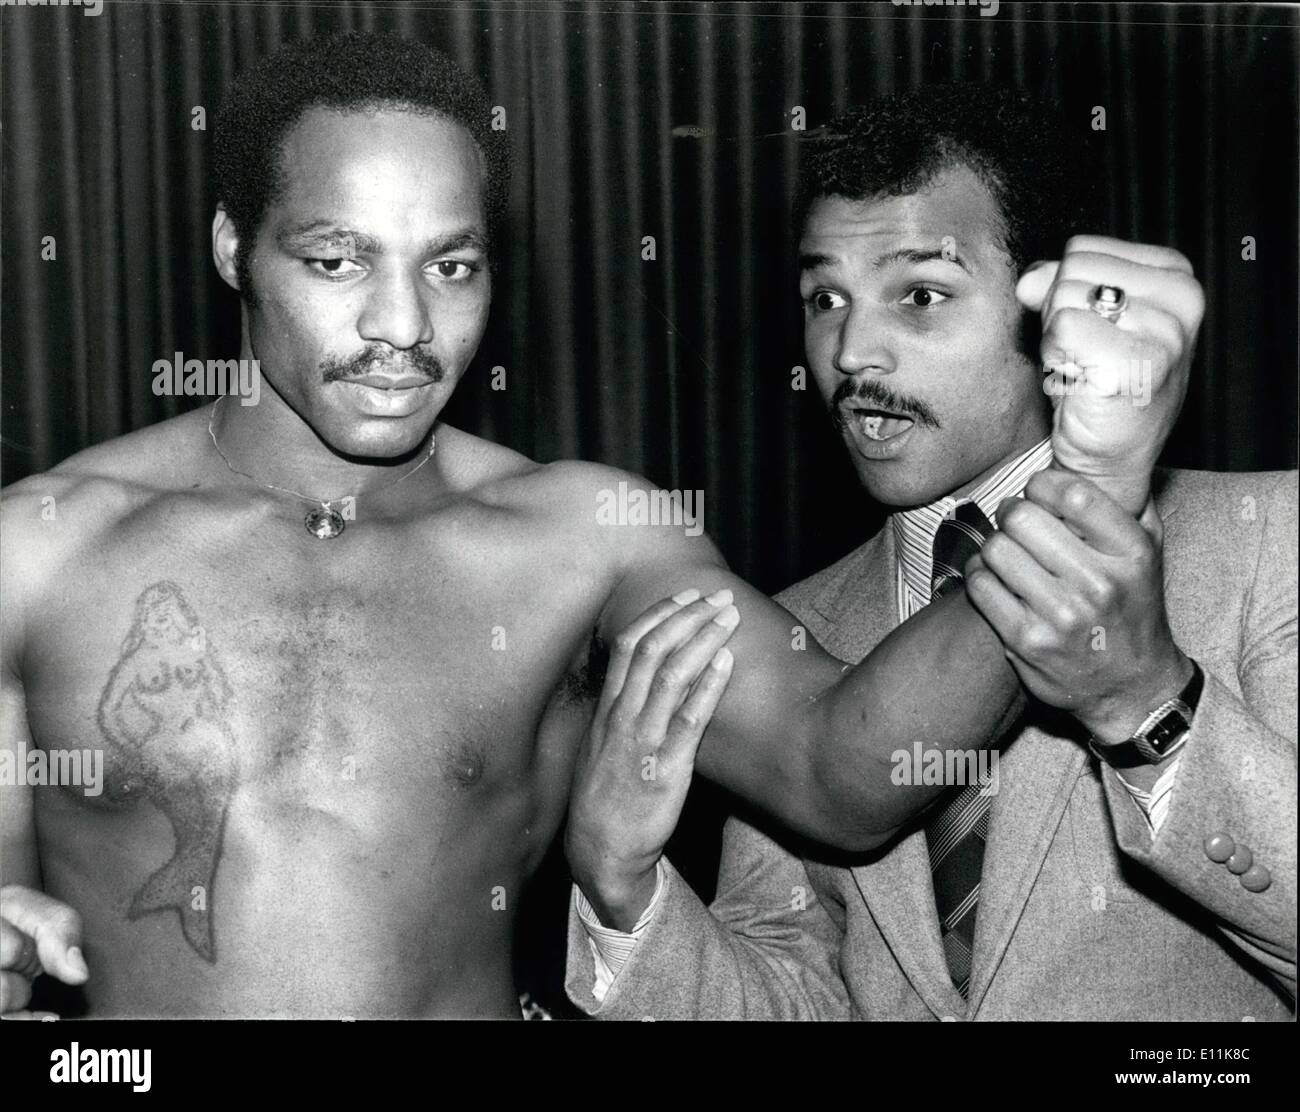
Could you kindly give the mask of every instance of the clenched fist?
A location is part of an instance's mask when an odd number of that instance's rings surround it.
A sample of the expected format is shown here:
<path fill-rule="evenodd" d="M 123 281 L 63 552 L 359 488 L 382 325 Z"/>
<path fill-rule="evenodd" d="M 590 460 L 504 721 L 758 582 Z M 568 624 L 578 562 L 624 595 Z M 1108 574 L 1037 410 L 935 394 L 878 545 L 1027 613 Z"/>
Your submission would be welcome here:
<path fill-rule="evenodd" d="M 1176 696 L 1192 676 L 1192 663 L 1174 641 L 1165 605 L 1162 568 L 1163 527 L 1157 514 L 1140 522 L 1086 480 L 1048 469 L 1031 477 L 1023 498 L 1005 499 L 997 511 L 999 529 L 966 566 L 968 597 L 998 634 L 1026 690 L 1043 703 L 1073 714 L 1100 745 L 1118 744 L 1132 735 L 1151 709 Z M 1097 630 L 1105 632 L 1105 651 L 1098 651 Z"/>
<path fill-rule="evenodd" d="M 1082 234 L 1068 240 L 1061 260 L 1033 265 L 1021 277 L 1015 293 L 1025 308 L 1042 316 L 1041 361 L 1048 376 L 1044 387 L 1054 400 L 1052 445 L 1057 466 L 1087 478 L 1134 515 L 1141 514 L 1148 498 L 1150 473 L 1180 411 L 1187 390 L 1188 374 L 1204 309 L 1204 294 L 1188 260 L 1174 249 Z M 1120 287 L 1127 296 L 1127 309 L 1113 322 L 1089 308 L 1089 293 L 1101 285 Z"/>

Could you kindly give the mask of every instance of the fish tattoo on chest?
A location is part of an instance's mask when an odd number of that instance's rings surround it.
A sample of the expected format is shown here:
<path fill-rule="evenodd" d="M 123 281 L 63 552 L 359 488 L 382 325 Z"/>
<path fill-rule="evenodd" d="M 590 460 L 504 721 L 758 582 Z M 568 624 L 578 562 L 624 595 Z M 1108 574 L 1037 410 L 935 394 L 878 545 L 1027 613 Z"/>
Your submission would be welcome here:
<path fill-rule="evenodd" d="M 178 584 L 164 580 L 150 585 L 137 598 L 130 628 L 100 697 L 96 720 L 118 770 L 106 792 L 117 803 L 145 797 L 169 819 L 176 843 L 171 858 L 148 877 L 131 901 L 129 920 L 174 909 L 188 945 L 207 962 L 216 963 L 212 897 L 227 810 L 237 784 L 238 765 L 235 741 L 227 720 L 232 691 L 213 644 Z"/>

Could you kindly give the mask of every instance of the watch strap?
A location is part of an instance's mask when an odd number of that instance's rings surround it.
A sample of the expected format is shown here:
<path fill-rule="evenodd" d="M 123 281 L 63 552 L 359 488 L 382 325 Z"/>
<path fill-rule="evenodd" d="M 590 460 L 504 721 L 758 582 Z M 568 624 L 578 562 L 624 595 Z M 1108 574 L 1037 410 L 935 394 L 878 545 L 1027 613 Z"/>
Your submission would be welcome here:
<path fill-rule="evenodd" d="M 1158 764 L 1172 757 L 1186 742 L 1204 686 L 1204 673 L 1196 661 L 1192 660 L 1193 675 L 1178 696 L 1163 703 L 1150 713 L 1130 738 L 1116 745 L 1102 746 L 1090 738 L 1089 747 L 1098 758 L 1116 769 Z"/>

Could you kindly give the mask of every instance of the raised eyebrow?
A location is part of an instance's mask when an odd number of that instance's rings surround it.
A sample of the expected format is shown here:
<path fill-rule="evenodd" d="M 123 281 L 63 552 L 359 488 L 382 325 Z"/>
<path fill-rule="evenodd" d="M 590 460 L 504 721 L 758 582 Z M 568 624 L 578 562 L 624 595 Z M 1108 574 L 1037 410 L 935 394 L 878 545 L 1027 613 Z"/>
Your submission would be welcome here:
<path fill-rule="evenodd" d="M 439 255 L 455 251 L 470 249 L 486 254 L 488 250 L 487 240 L 481 233 L 473 229 L 466 229 L 447 236 L 431 240 L 426 247 L 426 254 Z"/>
<path fill-rule="evenodd" d="M 377 237 L 334 225 L 313 223 L 306 225 L 298 225 L 283 230 L 277 234 L 277 242 L 284 247 L 295 250 L 328 248 L 349 250 L 358 253 L 378 255 L 383 253 L 383 245 Z M 430 255 L 439 255 L 453 251 L 471 249 L 487 253 L 486 237 L 474 229 L 463 229 L 429 241 L 423 251 Z"/>
<path fill-rule="evenodd" d="M 814 253 L 802 253 L 799 257 L 799 269 L 801 273 L 832 267 L 836 261 L 833 257 L 824 254 Z"/>
<path fill-rule="evenodd" d="M 931 261 L 941 261 L 956 264 L 969 275 L 973 272 L 960 254 L 953 249 L 943 247 L 934 249 L 900 248 L 877 257 L 873 263 L 873 269 L 878 271 L 889 265 L 899 262 L 921 263 Z"/>
<path fill-rule="evenodd" d="M 314 222 L 309 224 L 291 226 L 278 232 L 275 240 L 282 246 L 290 249 L 323 248 L 346 249 L 359 253 L 382 254 L 382 246 L 379 240 L 372 236 L 335 225 Z"/>

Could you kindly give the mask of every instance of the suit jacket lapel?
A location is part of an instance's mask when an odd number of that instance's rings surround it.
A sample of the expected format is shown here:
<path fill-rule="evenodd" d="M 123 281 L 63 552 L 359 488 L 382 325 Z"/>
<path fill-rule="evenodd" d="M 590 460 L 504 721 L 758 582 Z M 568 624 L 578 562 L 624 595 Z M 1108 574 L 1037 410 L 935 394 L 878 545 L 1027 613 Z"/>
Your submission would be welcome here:
<path fill-rule="evenodd" d="M 924 832 L 919 830 L 905 837 L 872 863 L 850 869 L 853 880 L 899 965 L 920 996 L 937 1015 L 961 1016 L 966 1006 L 950 980 L 941 943 Z M 898 625 L 896 552 L 892 527 L 888 523 L 860 552 L 841 580 L 832 583 L 812 605 L 830 624 L 818 636 L 827 650 L 853 663 L 861 659 Z"/>
<path fill-rule="evenodd" d="M 1048 852 L 1088 754 L 1079 740 L 1057 737 L 1032 726 L 1023 730 L 1000 757 L 998 791 L 993 801 L 989 842 L 985 852 L 976 922 L 968 1014 L 975 1015 L 1004 954 Z"/>
<path fill-rule="evenodd" d="M 852 877 L 876 924 L 901 970 L 926 1005 L 939 1017 L 962 1017 L 967 1007 L 952 982 L 942 945 L 924 830 L 915 830 L 889 849 L 878 861 L 851 869 Z"/>
<path fill-rule="evenodd" d="M 969 1001 L 964 1001 L 952 984 L 940 937 L 924 830 L 916 830 L 891 847 L 878 861 L 851 869 L 854 882 L 899 965 L 923 1001 L 939 1016 L 975 1015 L 1002 960 L 1088 755 L 1082 744 L 1030 726 L 1000 757 L 998 786 L 982 878 Z M 856 663 L 897 625 L 897 561 L 892 527 L 888 523 L 862 550 L 843 578 L 830 584 L 812 604 L 829 624 L 820 637 L 828 651 Z M 1178 504 L 1162 497 L 1166 476 L 1158 470 L 1153 486 L 1162 519 L 1168 524 Z"/>
<path fill-rule="evenodd" d="M 845 650 L 853 655 L 840 657 L 856 663 L 897 625 L 896 567 L 893 528 L 887 524 L 855 552 L 855 558 L 839 577 L 830 581 L 813 601 L 812 606 L 829 623 L 822 643 L 829 651 L 836 652 L 833 642 L 854 648 Z"/>

